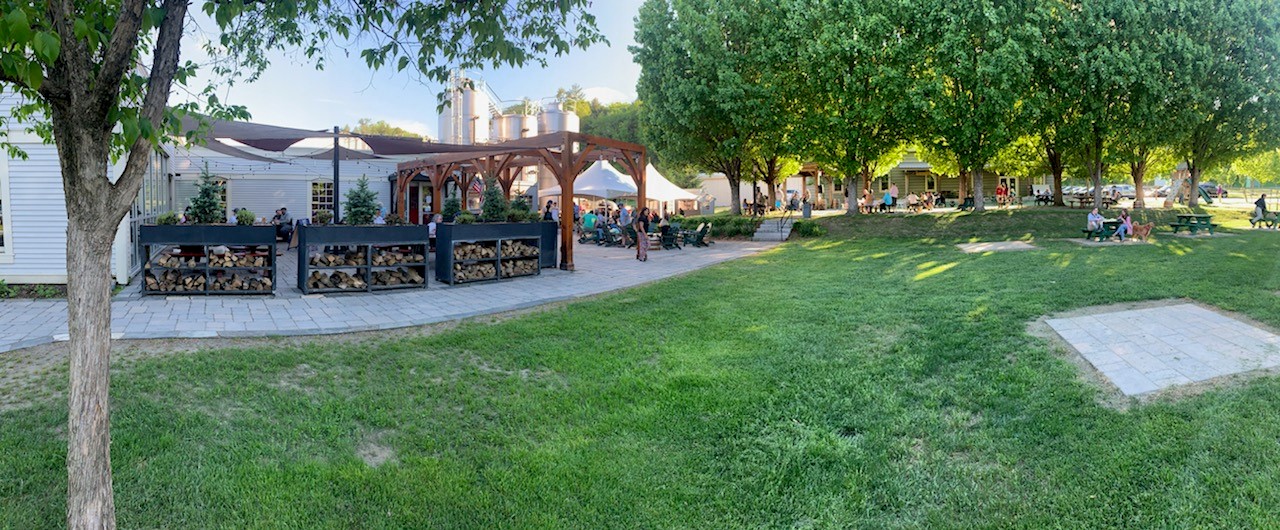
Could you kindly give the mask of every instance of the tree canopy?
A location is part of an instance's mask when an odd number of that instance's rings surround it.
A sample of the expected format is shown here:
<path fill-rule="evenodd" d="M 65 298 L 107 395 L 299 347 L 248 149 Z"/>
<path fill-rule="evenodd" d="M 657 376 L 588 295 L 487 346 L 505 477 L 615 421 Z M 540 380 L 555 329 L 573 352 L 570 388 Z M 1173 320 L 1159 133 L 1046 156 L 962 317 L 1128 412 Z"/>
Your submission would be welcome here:
<path fill-rule="evenodd" d="M 373 135 L 421 138 L 423 136 L 407 130 L 390 124 L 384 120 L 374 121 L 368 118 L 361 118 L 354 127 L 348 124 L 341 129 L 343 133 L 352 133 Z"/>

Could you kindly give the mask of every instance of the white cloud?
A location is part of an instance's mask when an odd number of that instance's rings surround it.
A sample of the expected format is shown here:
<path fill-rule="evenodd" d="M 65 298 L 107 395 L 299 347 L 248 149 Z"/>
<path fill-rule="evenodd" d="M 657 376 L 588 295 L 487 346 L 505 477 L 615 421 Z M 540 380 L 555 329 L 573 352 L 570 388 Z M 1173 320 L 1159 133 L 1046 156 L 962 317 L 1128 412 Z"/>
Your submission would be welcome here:
<path fill-rule="evenodd" d="M 621 102 L 629 102 L 634 100 L 635 96 L 623 92 L 609 87 L 591 87 L 582 89 L 584 94 L 588 100 L 598 99 L 603 104 L 607 104 Z"/>

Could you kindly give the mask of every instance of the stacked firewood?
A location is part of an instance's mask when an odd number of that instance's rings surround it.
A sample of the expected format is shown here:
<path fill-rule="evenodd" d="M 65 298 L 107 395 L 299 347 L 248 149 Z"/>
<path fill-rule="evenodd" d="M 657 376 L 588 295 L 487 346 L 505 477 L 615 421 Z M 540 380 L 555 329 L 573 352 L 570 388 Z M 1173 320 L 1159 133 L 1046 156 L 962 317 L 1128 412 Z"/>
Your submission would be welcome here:
<path fill-rule="evenodd" d="M 310 266 L 316 266 L 330 267 L 341 266 L 364 266 L 366 262 L 364 250 L 348 251 L 343 254 L 320 253 L 310 256 Z"/>
<path fill-rule="evenodd" d="M 425 256 L 421 254 L 413 253 L 382 250 L 376 250 L 372 256 L 372 266 L 392 266 L 404 264 L 420 264 L 425 262 Z"/>
<path fill-rule="evenodd" d="M 539 255 L 539 247 L 525 243 L 521 241 L 511 240 L 504 240 L 501 244 L 503 258 L 509 258 L 532 257 Z"/>
<path fill-rule="evenodd" d="M 177 268 L 186 267 L 193 268 L 201 265 L 201 259 L 197 256 L 184 257 L 173 255 L 160 255 L 153 261 L 156 266 L 168 268 Z"/>
<path fill-rule="evenodd" d="M 307 280 L 308 288 L 313 290 L 320 289 L 339 289 L 362 290 L 367 289 L 367 284 L 360 275 L 353 275 L 343 271 L 335 271 L 329 274 L 319 271 L 313 271 Z"/>
<path fill-rule="evenodd" d="M 226 254 L 210 254 L 208 258 L 210 267 L 263 267 L 268 265 L 267 257 L 262 255 L 224 253 Z"/>
<path fill-rule="evenodd" d="M 464 265 L 460 263 L 454 263 L 454 282 L 464 282 L 496 278 L 497 269 L 495 263 L 477 263 L 468 265 Z"/>
<path fill-rule="evenodd" d="M 178 292 L 201 291 L 205 289 L 206 277 L 202 274 L 183 274 L 176 270 L 170 270 L 157 275 L 148 271 L 144 278 L 146 291 L 165 292 Z"/>
<path fill-rule="evenodd" d="M 533 259 L 523 259 L 505 260 L 501 261 L 502 275 L 503 278 L 536 274 L 538 270 L 539 262 Z"/>
<path fill-rule="evenodd" d="M 209 290 L 214 291 L 270 291 L 272 288 L 272 282 L 270 278 L 261 277 L 253 275 L 242 275 L 237 273 L 227 276 L 216 277 L 210 282 Z"/>
<path fill-rule="evenodd" d="M 400 285 L 421 285 L 425 280 L 424 276 L 418 271 L 411 268 L 405 268 L 401 267 L 394 270 L 381 270 L 372 272 L 372 281 L 373 285 L 391 286 Z"/>
<path fill-rule="evenodd" d="M 494 244 L 490 243 L 461 243 L 456 245 L 453 252 L 455 261 L 461 261 L 487 259 L 491 259 L 496 257 L 496 248 Z"/>

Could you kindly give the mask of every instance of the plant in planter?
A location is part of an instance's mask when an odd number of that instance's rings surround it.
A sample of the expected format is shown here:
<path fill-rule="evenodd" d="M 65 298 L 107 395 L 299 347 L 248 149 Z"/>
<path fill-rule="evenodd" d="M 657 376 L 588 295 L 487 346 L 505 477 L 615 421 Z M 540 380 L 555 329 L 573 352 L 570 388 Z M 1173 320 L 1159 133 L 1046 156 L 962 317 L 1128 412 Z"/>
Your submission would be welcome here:
<path fill-rule="evenodd" d="M 329 224 L 333 218 L 333 211 L 325 209 L 316 211 L 314 216 L 316 224 L 325 225 Z"/>
<path fill-rule="evenodd" d="M 222 199 L 223 191 L 222 185 L 214 180 L 214 176 L 210 174 L 206 166 L 201 173 L 197 194 L 190 201 L 190 208 L 188 212 L 188 219 L 193 224 L 221 224 L 226 222 L 225 204 Z"/>
<path fill-rule="evenodd" d="M 532 211 L 530 205 L 523 196 L 511 201 L 508 209 L 507 220 L 510 222 L 527 222 L 536 221 L 538 218 L 537 214 Z"/>
<path fill-rule="evenodd" d="M 369 188 L 367 177 L 362 176 L 354 189 L 347 192 L 344 207 L 346 215 L 346 224 L 351 225 L 368 225 L 372 223 L 379 209 L 376 192 Z"/>
<path fill-rule="evenodd" d="M 252 226 L 256 219 L 255 215 L 253 212 L 246 209 L 241 209 L 236 212 L 236 224 L 239 226 Z"/>
<path fill-rule="evenodd" d="M 510 208 L 510 203 L 506 198 L 500 186 L 495 184 L 486 186 L 483 196 L 481 211 L 478 219 L 482 222 L 504 222 L 508 220 L 508 215 Z"/>
<path fill-rule="evenodd" d="M 454 218 L 454 223 L 459 224 L 473 224 L 477 222 L 477 216 L 469 212 L 464 212 L 457 214 Z"/>
<path fill-rule="evenodd" d="M 157 217 L 156 222 L 157 225 L 177 225 L 179 221 L 179 216 L 174 212 L 170 211 L 161 214 Z"/>
<path fill-rule="evenodd" d="M 441 214 L 444 222 L 454 222 L 455 217 L 462 211 L 460 198 L 452 197 L 446 199 L 443 204 Z"/>
<path fill-rule="evenodd" d="M 398 213 L 393 213 L 384 217 L 387 225 L 392 226 L 402 226 L 408 224 L 402 214 Z"/>

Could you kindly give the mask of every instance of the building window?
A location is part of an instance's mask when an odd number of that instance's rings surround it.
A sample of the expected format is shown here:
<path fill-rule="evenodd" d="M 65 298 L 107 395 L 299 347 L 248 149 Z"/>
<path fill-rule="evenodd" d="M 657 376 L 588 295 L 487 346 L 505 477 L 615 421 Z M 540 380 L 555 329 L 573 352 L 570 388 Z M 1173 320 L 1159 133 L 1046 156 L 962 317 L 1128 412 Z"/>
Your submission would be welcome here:
<path fill-rule="evenodd" d="M 925 185 L 926 191 L 931 192 L 937 192 L 937 179 L 935 175 L 930 174 L 925 176 Z"/>
<path fill-rule="evenodd" d="M 317 181 L 311 183 L 311 215 L 313 219 L 317 212 L 326 210 L 332 212 L 335 206 L 334 189 L 333 181 Z"/>
<path fill-rule="evenodd" d="M 843 181 L 835 181 L 833 185 L 834 185 L 834 192 L 839 193 L 843 192 L 844 187 L 843 186 Z"/>

